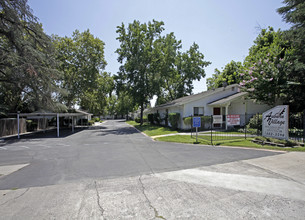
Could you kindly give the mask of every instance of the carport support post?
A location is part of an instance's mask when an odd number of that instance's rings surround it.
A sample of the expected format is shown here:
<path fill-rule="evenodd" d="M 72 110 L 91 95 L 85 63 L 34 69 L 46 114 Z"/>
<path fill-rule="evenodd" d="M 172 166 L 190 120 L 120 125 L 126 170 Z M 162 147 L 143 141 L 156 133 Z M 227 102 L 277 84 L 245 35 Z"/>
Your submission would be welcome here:
<path fill-rule="evenodd" d="M 303 112 L 303 143 L 305 143 L 305 109 Z"/>
<path fill-rule="evenodd" d="M 59 114 L 57 112 L 57 137 L 59 137 Z"/>
<path fill-rule="evenodd" d="M 72 133 L 74 133 L 74 117 L 72 115 Z"/>
<path fill-rule="evenodd" d="M 20 114 L 19 116 L 20 112 L 19 110 L 17 113 L 17 129 L 18 135 L 18 139 L 20 139 Z"/>

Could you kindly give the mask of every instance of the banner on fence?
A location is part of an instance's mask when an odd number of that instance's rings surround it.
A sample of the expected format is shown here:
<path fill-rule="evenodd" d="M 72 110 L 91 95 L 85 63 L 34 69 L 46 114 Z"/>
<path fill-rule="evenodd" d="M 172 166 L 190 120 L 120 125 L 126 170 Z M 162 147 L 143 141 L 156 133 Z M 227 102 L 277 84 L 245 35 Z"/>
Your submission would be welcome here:
<path fill-rule="evenodd" d="M 213 123 L 216 124 L 221 124 L 222 122 L 222 115 L 213 115 Z"/>
<path fill-rule="evenodd" d="M 227 115 L 227 125 L 230 126 L 240 125 L 240 115 Z"/>
<path fill-rule="evenodd" d="M 280 139 L 284 139 L 288 140 L 289 137 L 288 132 L 288 122 L 289 118 L 288 116 L 289 106 L 287 105 L 281 105 L 273 108 L 263 113 L 262 124 L 262 132 L 263 136 L 268 137 L 276 138 Z"/>

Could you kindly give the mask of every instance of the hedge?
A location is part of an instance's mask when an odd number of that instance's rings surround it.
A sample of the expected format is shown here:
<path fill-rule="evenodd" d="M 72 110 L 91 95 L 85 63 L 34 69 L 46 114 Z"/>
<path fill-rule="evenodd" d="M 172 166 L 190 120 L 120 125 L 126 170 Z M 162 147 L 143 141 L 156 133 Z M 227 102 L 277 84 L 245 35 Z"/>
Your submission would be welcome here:
<path fill-rule="evenodd" d="M 160 114 L 158 113 L 154 113 L 153 115 L 154 123 L 155 121 L 157 125 L 158 124 L 159 125 L 161 121 Z"/>
<path fill-rule="evenodd" d="M 203 128 L 204 124 L 210 124 L 212 119 L 211 120 L 211 116 L 197 116 L 201 118 L 201 125 Z M 183 118 L 184 123 L 187 125 L 192 125 L 192 117 L 187 117 Z"/>
<path fill-rule="evenodd" d="M 149 122 L 152 124 L 154 124 L 154 114 L 150 113 L 152 114 L 149 114 L 147 115 L 148 121 Z"/>
<path fill-rule="evenodd" d="M 173 129 L 177 129 L 178 127 L 178 122 L 180 118 L 180 113 L 169 113 L 169 121 L 171 125 L 171 126 Z"/>
<path fill-rule="evenodd" d="M 137 117 L 136 119 L 135 117 L 135 122 L 140 123 L 141 121 L 139 117 Z M 143 123 L 148 121 L 147 117 L 143 117 Z"/>
<path fill-rule="evenodd" d="M 189 125 L 193 124 L 192 123 L 192 117 L 184 117 L 183 120 L 184 124 Z"/>

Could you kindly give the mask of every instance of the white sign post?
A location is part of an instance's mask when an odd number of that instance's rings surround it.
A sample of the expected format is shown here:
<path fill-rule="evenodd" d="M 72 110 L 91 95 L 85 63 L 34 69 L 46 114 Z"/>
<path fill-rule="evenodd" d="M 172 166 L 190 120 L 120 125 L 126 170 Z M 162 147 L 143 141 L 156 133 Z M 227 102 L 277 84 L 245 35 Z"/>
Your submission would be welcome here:
<path fill-rule="evenodd" d="M 289 110 L 289 106 L 287 105 L 281 105 L 273 108 L 263 113 L 262 120 L 262 133 L 264 137 L 269 137 L 288 140 L 289 136 L 288 132 Z"/>

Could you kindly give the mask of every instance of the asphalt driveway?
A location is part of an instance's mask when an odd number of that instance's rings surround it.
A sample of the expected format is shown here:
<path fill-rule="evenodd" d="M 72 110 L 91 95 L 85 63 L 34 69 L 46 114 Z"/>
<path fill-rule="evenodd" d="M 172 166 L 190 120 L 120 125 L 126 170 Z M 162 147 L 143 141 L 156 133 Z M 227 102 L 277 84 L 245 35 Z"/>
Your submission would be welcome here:
<path fill-rule="evenodd" d="M 19 140 L 8 140 L 0 142 L 0 219 L 161 219 L 305 219 L 305 157 L 303 152 L 282 153 L 258 150 L 155 142 L 138 132 L 123 121 L 106 121 L 100 126 L 85 130 L 79 130 L 73 134 L 68 131 L 59 138 L 55 138 L 56 134 L 49 133 L 37 135 Z"/>
<path fill-rule="evenodd" d="M 10 175 L 0 178 L 0 189 L 24 188 L 29 187 L 52 185 L 60 183 L 64 183 L 93 178 L 98 178 L 107 179 L 111 178 L 133 176 L 198 167 L 269 156 L 279 154 L 275 152 L 254 150 L 250 149 L 229 148 L 181 144 L 160 142 L 156 142 L 138 132 L 137 130 L 127 124 L 122 120 L 111 120 L 105 122 L 100 126 L 77 132 L 71 135 L 65 135 L 57 139 L 55 134 L 49 133 L 32 136 L 18 140 L 14 140 L 2 141 L 0 148 L 0 166 L 14 164 L 30 164 L 18 171 Z"/>

